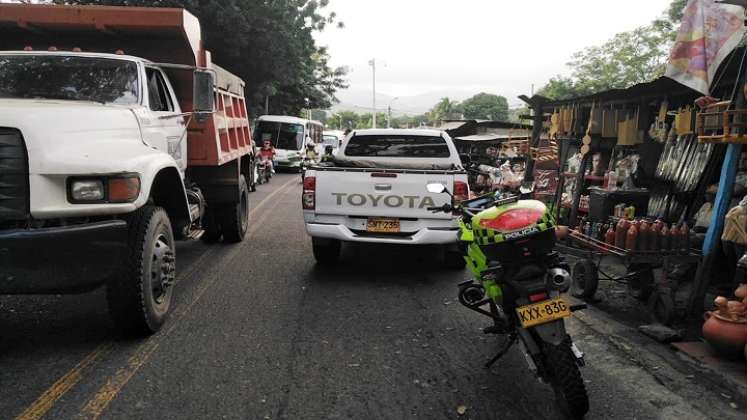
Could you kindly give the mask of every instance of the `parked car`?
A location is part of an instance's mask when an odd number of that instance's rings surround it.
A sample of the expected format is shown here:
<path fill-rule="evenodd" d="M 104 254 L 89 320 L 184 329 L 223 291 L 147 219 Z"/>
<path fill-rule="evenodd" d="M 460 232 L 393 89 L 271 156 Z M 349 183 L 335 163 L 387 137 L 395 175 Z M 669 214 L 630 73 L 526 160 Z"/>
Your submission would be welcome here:
<path fill-rule="evenodd" d="M 175 239 L 200 236 L 211 241 L 241 242 L 248 228 L 248 186 L 252 181 L 254 155 L 242 80 L 212 63 L 209 52 L 202 48 L 199 20 L 182 9 L 59 6 L 0 4 L 0 98 L 0 236 L 0 294 L 52 294 L 85 292 L 105 284 L 110 313 L 120 329 L 131 335 L 153 334 L 163 325 L 170 310 L 177 264 Z M 143 56 L 125 55 L 121 48 Z"/>
<path fill-rule="evenodd" d="M 343 142 L 334 163 L 314 166 L 307 170 L 303 185 L 302 204 L 307 233 L 311 236 L 314 254 L 319 263 L 332 264 L 339 258 L 342 242 L 354 242 L 415 245 L 442 245 L 446 265 L 464 267 L 464 261 L 457 243 L 458 222 L 452 214 L 435 214 L 427 209 L 446 204 L 445 194 L 429 194 L 424 186 L 430 183 L 442 183 L 452 192 L 454 201 L 467 200 L 469 193 L 466 174 L 452 140 L 445 132 L 432 130 L 385 130 L 353 131 Z"/>

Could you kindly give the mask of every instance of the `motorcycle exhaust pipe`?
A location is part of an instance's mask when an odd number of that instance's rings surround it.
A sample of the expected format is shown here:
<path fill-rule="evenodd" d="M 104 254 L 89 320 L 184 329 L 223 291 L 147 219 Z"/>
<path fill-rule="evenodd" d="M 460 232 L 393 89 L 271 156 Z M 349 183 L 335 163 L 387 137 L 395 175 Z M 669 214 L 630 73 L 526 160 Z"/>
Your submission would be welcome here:
<path fill-rule="evenodd" d="M 566 292 L 570 288 L 571 282 L 571 277 L 567 270 L 560 268 L 554 268 L 549 271 L 548 276 L 549 281 L 548 282 L 550 287 L 561 292 Z"/>

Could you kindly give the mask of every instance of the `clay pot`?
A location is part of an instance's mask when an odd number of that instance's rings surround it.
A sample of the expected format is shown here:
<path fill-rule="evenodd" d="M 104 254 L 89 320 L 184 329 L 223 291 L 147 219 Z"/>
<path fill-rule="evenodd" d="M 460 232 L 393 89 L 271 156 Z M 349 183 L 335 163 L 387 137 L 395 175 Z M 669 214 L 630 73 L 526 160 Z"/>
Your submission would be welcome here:
<path fill-rule="evenodd" d="M 704 315 L 705 322 L 702 329 L 703 335 L 706 340 L 720 355 L 730 358 L 739 358 L 743 356 L 745 348 L 747 345 L 747 321 L 733 321 L 725 318 L 711 311 L 707 311 Z"/>

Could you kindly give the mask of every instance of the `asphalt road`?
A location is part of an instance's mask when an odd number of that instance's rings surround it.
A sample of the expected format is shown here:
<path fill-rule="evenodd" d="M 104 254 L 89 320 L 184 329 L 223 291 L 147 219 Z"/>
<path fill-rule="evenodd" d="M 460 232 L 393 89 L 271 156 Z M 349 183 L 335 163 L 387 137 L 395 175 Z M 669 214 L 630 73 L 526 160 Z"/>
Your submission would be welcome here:
<path fill-rule="evenodd" d="M 253 195 L 250 234 L 240 245 L 205 245 L 198 241 L 178 243 L 179 280 L 172 316 L 163 330 L 147 340 L 125 341 L 118 339 L 108 318 L 102 290 L 80 296 L 0 297 L 0 418 L 36 418 L 253 419 L 458 419 L 457 406 L 466 406 L 465 419 L 559 419 L 550 388 L 533 378 L 516 348 L 490 370 L 483 368 L 501 338 L 481 334 L 486 321 L 456 303 L 456 284 L 468 276 L 467 272 L 443 271 L 429 248 L 346 246 L 340 266 L 326 271 L 316 267 L 301 217 L 298 175 L 279 175 Z M 682 398 L 579 321 L 571 319 L 570 332 L 587 355 L 588 366 L 583 370 L 591 400 L 590 419 L 704 418 L 696 403 Z"/>

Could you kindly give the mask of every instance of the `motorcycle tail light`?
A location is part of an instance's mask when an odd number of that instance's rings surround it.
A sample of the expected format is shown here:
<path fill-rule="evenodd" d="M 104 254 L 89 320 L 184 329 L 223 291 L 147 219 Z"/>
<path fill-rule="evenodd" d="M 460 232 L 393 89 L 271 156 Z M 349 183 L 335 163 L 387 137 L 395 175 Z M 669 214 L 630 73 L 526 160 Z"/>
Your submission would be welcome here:
<path fill-rule="evenodd" d="M 506 211 L 495 219 L 480 221 L 481 226 L 501 232 L 511 232 L 534 225 L 543 217 L 545 211 L 541 209 L 523 208 L 517 208 Z"/>
<path fill-rule="evenodd" d="M 469 199 L 469 188 L 467 183 L 460 181 L 455 181 L 453 187 L 454 205 L 461 203 L 459 202 L 465 201 Z"/>
<path fill-rule="evenodd" d="M 303 185 L 302 204 L 304 210 L 315 210 L 315 200 L 316 178 L 313 176 L 308 176 L 304 178 Z"/>
<path fill-rule="evenodd" d="M 542 293 L 533 294 L 528 297 L 531 303 L 532 302 L 533 303 L 541 301 L 548 299 L 548 297 L 547 293 L 542 292 Z"/>

